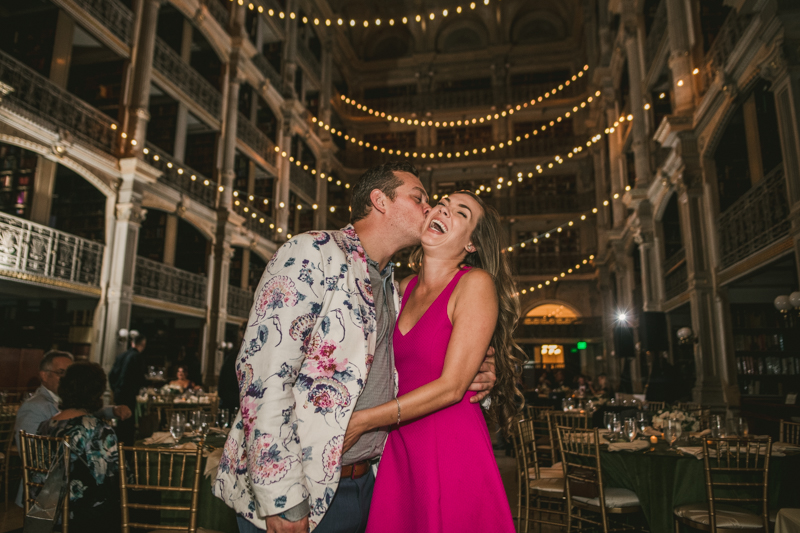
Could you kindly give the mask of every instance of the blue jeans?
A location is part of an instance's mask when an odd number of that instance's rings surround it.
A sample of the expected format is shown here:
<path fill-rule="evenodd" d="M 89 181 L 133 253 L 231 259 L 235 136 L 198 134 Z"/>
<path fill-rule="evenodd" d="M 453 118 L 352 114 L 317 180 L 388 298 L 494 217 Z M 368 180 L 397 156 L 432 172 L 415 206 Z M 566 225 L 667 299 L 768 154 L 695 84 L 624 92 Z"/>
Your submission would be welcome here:
<path fill-rule="evenodd" d="M 372 469 L 368 474 L 358 479 L 345 478 L 340 481 L 337 491 L 325 516 L 315 530 L 315 533 L 363 533 L 366 528 L 375 479 Z M 265 530 L 258 528 L 241 516 L 237 516 L 237 521 L 239 528 L 239 533 L 264 533 Z"/>

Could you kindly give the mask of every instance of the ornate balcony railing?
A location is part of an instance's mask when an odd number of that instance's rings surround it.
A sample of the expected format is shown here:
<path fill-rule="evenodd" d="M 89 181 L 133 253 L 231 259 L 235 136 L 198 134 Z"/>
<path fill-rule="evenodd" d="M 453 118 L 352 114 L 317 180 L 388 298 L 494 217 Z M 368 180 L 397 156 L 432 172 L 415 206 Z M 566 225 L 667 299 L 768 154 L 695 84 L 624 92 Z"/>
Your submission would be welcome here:
<path fill-rule="evenodd" d="M 395 113 L 402 113 L 419 112 L 427 110 L 464 108 L 495 105 L 496 101 L 494 89 L 483 89 L 479 90 L 433 93 L 428 93 L 384 98 L 368 99 L 361 103 L 380 111 Z M 342 110 L 351 114 L 353 106 L 346 105 Z M 351 110 L 346 110 L 349 106 Z"/>
<path fill-rule="evenodd" d="M 246 290 L 230 285 L 228 286 L 227 305 L 227 314 L 233 316 L 243 318 L 247 318 L 254 299 L 254 294 L 250 291 Z"/>
<path fill-rule="evenodd" d="M 735 48 L 744 32 L 753 18 L 753 14 L 739 13 L 736 9 L 732 9 L 721 28 L 705 57 L 705 67 L 703 70 L 704 82 L 703 86 L 705 90 L 712 84 L 718 72 L 723 69 L 727 60 Z"/>
<path fill-rule="evenodd" d="M 321 75 L 321 66 L 319 61 L 304 42 L 298 39 L 297 44 L 297 52 L 300 59 L 305 62 L 307 67 L 314 73 L 317 75 Z"/>
<path fill-rule="evenodd" d="M 266 161 L 275 166 L 276 157 L 275 144 L 249 120 L 243 114 L 239 113 L 237 123 L 237 137 L 250 147 Z"/>
<path fill-rule="evenodd" d="M 577 339 L 581 340 L 602 337 L 602 317 L 582 317 L 569 324 L 541 324 L 531 325 L 523 324 L 519 326 L 515 334 L 516 338 L 549 339 Z"/>
<path fill-rule="evenodd" d="M 527 157 L 539 157 L 549 155 L 556 153 L 564 153 L 572 151 L 576 147 L 584 147 L 588 137 L 584 136 L 560 136 L 558 137 L 547 137 L 527 139 L 515 143 L 509 148 L 505 149 L 507 156 L 512 156 L 520 158 Z"/>
<path fill-rule="evenodd" d="M 594 266 L 590 263 L 584 265 L 582 262 L 586 255 L 585 253 L 566 253 L 530 254 L 523 252 L 517 251 L 512 263 L 514 274 L 522 276 L 541 275 L 551 275 L 555 273 L 566 272 L 567 269 L 574 269 L 575 265 L 581 264 L 581 268 L 573 272 L 587 274 L 594 272 Z"/>
<path fill-rule="evenodd" d="M 308 172 L 292 163 L 290 166 L 290 183 L 296 186 L 301 191 L 310 197 L 312 200 L 316 198 L 316 192 L 317 186 L 315 177 Z"/>
<path fill-rule="evenodd" d="M 273 228 L 269 227 L 274 224 L 274 220 L 270 216 L 247 205 L 234 205 L 234 211 L 245 219 L 244 226 L 259 235 L 267 239 L 272 239 L 272 234 Z"/>
<path fill-rule="evenodd" d="M 587 82 L 588 78 L 585 74 L 574 81 L 570 81 L 569 85 L 565 85 L 561 82 L 550 82 L 517 86 L 510 86 L 510 100 L 505 104 L 514 105 L 521 104 L 544 95 L 556 88 L 563 87 L 550 97 L 550 99 L 559 99 L 576 97 L 584 93 L 587 89 Z"/>
<path fill-rule="evenodd" d="M 759 250 L 788 235 L 790 230 L 789 209 L 787 198 L 786 180 L 783 165 L 779 165 L 719 216 L 718 225 L 720 233 L 721 263 L 722 268 L 726 268 L 749 256 Z"/>
<path fill-rule="evenodd" d="M 125 44 L 130 45 L 132 41 L 133 15 L 130 9 L 118 0 L 71 0 L 99 22 Z M 56 3 L 62 6 L 67 3 L 61 0 L 55 0 Z"/>
<path fill-rule="evenodd" d="M 272 65 L 264 55 L 260 54 L 256 54 L 251 59 L 254 65 L 277 90 L 280 91 L 283 83 L 282 76 Z"/>
<path fill-rule="evenodd" d="M 484 202 L 494 207 L 504 216 L 536 215 L 554 213 L 570 213 L 587 211 L 594 207 L 596 200 L 595 191 L 583 192 L 585 193 L 570 194 L 502 197 L 483 197 Z"/>
<path fill-rule="evenodd" d="M 143 155 L 145 161 L 163 172 L 161 179 L 170 186 L 186 194 L 195 200 L 213 209 L 215 208 L 217 191 L 215 186 L 210 182 L 206 185 L 207 178 L 184 164 L 174 162 L 173 158 L 153 145 L 148 143 L 146 147 L 146 151 Z"/>
<path fill-rule="evenodd" d="M 662 268 L 664 273 L 665 295 L 667 301 L 685 292 L 688 288 L 688 272 L 685 249 L 681 249 L 665 261 Z"/>
<path fill-rule="evenodd" d="M 1 106 L 46 128 L 53 130 L 63 130 L 62 136 L 72 135 L 76 138 L 86 142 L 110 154 L 118 153 L 118 132 L 111 128 L 113 121 L 106 115 L 75 96 L 62 89 L 7 54 L 0 52 L 0 81 L 12 87 L 13 91 L 2 99 Z"/>
<path fill-rule="evenodd" d="M 161 38 L 157 38 L 153 60 L 153 67 L 163 75 L 180 90 L 185 93 L 194 101 L 213 116 L 219 118 L 221 113 L 222 97 L 218 90 L 214 87 L 185 61 L 168 45 Z"/>
<path fill-rule="evenodd" d="M 668 20 L 666 6 L 667 0 L 661 0 L 659 4 L 649 33 L 647 36 L 645 46 L 645 64 L 648 69 L 652 63 L 658 51 L 665 36 L 667 27 Z"/>
<path fill-rule="evenodd" d="M 227 31 L 230 19 L 230 12 L 217 0 L 202 0 L 202 3 L 207 7 L 209 12 L 216 21 Z"/>
<path fill-rule="evenodd" d="M 206 276 L 191 273 L 157 262 L 141 257 L 137 257 L 134 281 L 134 294 L 155 299 L 201 309 L 206 307 L 207 280 Z"/>
<path fill-rule="evenodd" d="M 83 239 L 57 230 L 6 214 L 0 212 L 0 275 L 9 275 L 46 283 L 56 284 L 63 282 L 99 289 L 104 248 L 103 244 Z"/>

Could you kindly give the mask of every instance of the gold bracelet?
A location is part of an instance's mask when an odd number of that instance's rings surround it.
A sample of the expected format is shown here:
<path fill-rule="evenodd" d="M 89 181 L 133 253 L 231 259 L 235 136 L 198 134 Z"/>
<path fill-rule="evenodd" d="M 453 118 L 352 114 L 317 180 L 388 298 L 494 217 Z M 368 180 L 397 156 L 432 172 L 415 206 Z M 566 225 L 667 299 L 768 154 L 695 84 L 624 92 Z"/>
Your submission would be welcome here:
<path fill-rule="evenodd" d="M 401 406 L 398 398 L 396 396 L 395 400 L 397 404 L 397 425 L 399 426 L 401 419 Z"/>

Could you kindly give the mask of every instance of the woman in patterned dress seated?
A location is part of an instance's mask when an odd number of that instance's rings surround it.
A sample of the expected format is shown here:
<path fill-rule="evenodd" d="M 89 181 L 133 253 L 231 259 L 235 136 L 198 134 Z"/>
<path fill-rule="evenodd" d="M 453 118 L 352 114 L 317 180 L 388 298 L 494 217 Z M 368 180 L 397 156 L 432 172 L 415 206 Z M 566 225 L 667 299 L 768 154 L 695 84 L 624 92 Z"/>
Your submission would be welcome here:
<path fill-rule="evenodd" d="M 70 510 L 69 527 L 71 531 L 120 531 L 119 462 L 117 437 L 112 428 L 102 420 L 93 415 L 103 406 L 102 396 L 106 388 L 106 374 L 99 364 L 86 362 L 76 362 L 69 367 L 59 383 L 60 412 L 39 426 L 37 434 L 53 437 L 69 436 L 70 460 Z"/>

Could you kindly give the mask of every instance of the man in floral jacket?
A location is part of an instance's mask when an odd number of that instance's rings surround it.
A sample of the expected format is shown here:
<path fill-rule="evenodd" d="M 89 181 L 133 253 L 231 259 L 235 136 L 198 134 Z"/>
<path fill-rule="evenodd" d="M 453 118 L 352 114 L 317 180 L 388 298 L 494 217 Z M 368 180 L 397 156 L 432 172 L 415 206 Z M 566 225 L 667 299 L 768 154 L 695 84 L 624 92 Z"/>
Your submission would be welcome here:
<path fill-rule="evenodd" d="M 388 428 L 363 436 L 348 452 L 341 449 L 351 413 L 393 399 L 398 385 L 390 343 L 399 307 L 390 260 L 397 251 L 418 244 L 429 207 L 427 195 L 411 163 L 389 163 L 367 171 L 354 187 L 351 209 L 352 224 L 340 231 L 312 232 L 296 236 L 281 247 L 269 263 L 258 286 L 237 363 L 241 407 L 225 445 L 213 489 L 214 493 L 238 513 L 240 533 L 264 531 L 277 533 L 315 530 L 327 532 L 359 532 L 365 528 L 374 479 L 374 466 L 384 446 Z M 487 390 L 495 384 L 490 364 L 472 386 L 472 390 Z"/>

